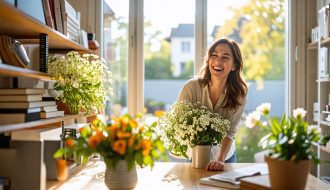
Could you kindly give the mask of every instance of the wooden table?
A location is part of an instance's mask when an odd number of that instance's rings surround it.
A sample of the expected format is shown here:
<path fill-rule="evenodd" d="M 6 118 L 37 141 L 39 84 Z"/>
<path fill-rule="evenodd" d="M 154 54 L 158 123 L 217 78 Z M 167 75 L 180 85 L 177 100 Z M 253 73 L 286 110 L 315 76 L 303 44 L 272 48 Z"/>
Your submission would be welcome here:
<path fill-rule="evenodd" d="M 144 190 L 151 189 L 162 190 L 160 189 L 173 190 L 190 189 L 194 190 L 201 189 L 205 190 L 222 189 L 226 188 L 222 188 L 199 184 L 199 178 L 210 176 L 220 172 L 212 172 L 201 169 L 197 169 L 193 168 L 191 163 L 160 162 L 156 162 L 154 168 L 150 171 L 150 167 L 144 168 L 138 168 L 138 183 L 135 189 Z M 70 178 L 64 182 L 52 181 L 47 181 L 47 189 L 53 190 L 57 189 L 78 190 L 106 190 L 107 188 L 103 182 L 105 166 L 103 162 L 90 162 L 84 167 L 78 166 L 73 170 Z M 309 175 L 306 190 L 326 190 L 330 189 L 330 185 L 329 185 L 311 175 Z M 228 164 L 225 166 L 225 170 L 231 170 L 237 168 L 253 165 L 253 163 L 237 163 L 233 164 Z"/>

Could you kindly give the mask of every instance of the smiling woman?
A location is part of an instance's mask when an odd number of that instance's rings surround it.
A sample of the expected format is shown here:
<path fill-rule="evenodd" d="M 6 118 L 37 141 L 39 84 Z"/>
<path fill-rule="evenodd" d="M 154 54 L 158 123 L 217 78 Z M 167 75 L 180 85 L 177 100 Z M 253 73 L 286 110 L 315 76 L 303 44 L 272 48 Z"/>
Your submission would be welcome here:
<path fill-rule="evenodd" d="M 242 78 L 242 72 L 243 62 L 240 50 L 236 42 L 228 39 L 223 38 L 216 41 L 211 45 L 206 54 L 204 60 L 204 64 L 198 78 L 191 79 L 184 85 L 178 97 L 178 101 L 188 101 L 192 103 L 196 103 L 198 102 L 212 112 L 217 113 L 224 118 L 230 120 L 230 128 L 225 138 L 221 139 L 221 150 L 216 150 L 212 151 L 217 155 L 210 156 L 216 159 L 207 165 L 206 169 L 211 170 L 224 170 L 224 162 L 236 162 L 234 137 L 237 131 L 239 122 L 245 107 L 245 100 L 247 92 L 247 87 L 245 82 Z"/>

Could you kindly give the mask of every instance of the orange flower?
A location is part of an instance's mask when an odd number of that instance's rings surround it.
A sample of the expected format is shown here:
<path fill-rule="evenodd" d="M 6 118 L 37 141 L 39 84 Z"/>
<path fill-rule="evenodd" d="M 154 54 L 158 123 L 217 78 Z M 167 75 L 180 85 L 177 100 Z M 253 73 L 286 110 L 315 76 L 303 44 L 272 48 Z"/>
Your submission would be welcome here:
<path fill-rule="evenodd" d="M 66 139 L 66 143 L 65 141 L 66 146 L 72 148 L 73 147 L 75 143 L 73 139 L 71 138 Z"/>
<path fill-rule="evenodd" d="M 154 113 L 155 116 L 158 117 L 162 117 L 164 115 L 164 111 L 162 110 L 156 110 Z"/>
<path fill-rule="evenodd" d="M 121 155 L 124 155 L 126 151 L 126 141 L 121 139 L 119 140 L 118 140 L 113 143 L 113 147 L 112 147 L 115 152 Z"/>
<path fill-rule="evenodd" d="M 140 133 L 144 131 L 145 130 L 144 126 L 141 126 L 139 129 L 139 131 Z"/>
<path fill-rule="evenodd" d="M 142 142 L 141 141 L 143 152 L 142 150 L 142 155 L 145 156 L 149 155 L 150 151 L 152 147 L 152 144 L 150 140 L 143 139 Z"/>
<path fill-rule="evenodd" d="M 124 116 L 120 119 L 121 127 L 122 131 L 125 131 L 127 127 L 128 123 L 129 125 L 129 120 L 128 116 Z"/>
<path fill-rule="evenodd" d="M 100 133 L 97 133 L 89 138 L 89 144 L 88 142 L 89 147 L 95 148 L 104 138 L 103 134 L 99 132 Z"/>
<path fill-rule="evenodd" d="M 132 135 L 131 134 L 130 132 L 124 132 L 120 131 L 117 133 L 117 137 L 120 138 L 128 138 Z"/>
<path fill-rule="evenodd" d="M 139 150 L 141 147 L 142 146 L 140 142 L 139 144 L 135 145 L 134 150 Z"/>
<path fill-rule="evenodd" d="M 136 135 L 132 135 L 134 136 L 131 136 L 128 142 L 128 147 L 131 147 L 134 143 L 136 139 Z"/>
<path fill-rule="evenodd" d="M 114 124 L 113 124 L 109 126 L 108 129 L 109 130 L 112 132 L 118 130 L 119 129 L 118 125 Z"/>

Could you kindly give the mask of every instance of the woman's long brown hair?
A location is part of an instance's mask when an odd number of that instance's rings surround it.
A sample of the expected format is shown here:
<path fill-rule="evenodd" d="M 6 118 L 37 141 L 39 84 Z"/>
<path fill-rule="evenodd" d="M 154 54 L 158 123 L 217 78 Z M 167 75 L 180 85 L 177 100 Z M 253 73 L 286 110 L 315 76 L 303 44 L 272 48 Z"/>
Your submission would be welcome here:
<path fill-rule="evenodd" d="M 224 108 L 229 108 L 229 110 L 234 110 L 238 108 L 238 106 L 242 105 L 243 101 L 247 94 L 247 86 L 245 82 L 242 77 L 243 62 L 240 49 L 235 41 L 224 38 L 221 38 L 213 43 L 209 48 L 204 58 L 203 66 L 199 74 L 200 77 L 199 80 L 201 82 L 205 85 L 208 85 L 212 83 L 211 79 L 211 75 L 208 64 L 208 61 L 212 53 L 219 44 L 227 44 L 230 48 L 233 54 L 234 60 L 234 66 L 235 70 L 230 72 L 226 82 L 226 92 L 224 102 L 225 100 Z"/>

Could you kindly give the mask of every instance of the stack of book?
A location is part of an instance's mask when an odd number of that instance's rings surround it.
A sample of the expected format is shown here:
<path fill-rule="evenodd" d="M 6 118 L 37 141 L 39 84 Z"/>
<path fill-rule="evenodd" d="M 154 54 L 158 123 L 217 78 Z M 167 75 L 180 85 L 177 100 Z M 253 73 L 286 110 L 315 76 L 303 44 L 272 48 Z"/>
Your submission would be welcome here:
<path fill-rule="evenodd" d="M 56 102 L 54 101 L 42 101 L 42 97 L 45 92 L 45 89 L 31 88 L 33 89 L 21 88 L 15 88 L 11 89 L 0 89 L 0 125 L 12 124 L 17 123 L 22 123 L 30 121 L 35 121 L 41 118 L 46 118 L 59 116 L 63 116 L 65 114 L 61 111 L 57 111 Z"/>

